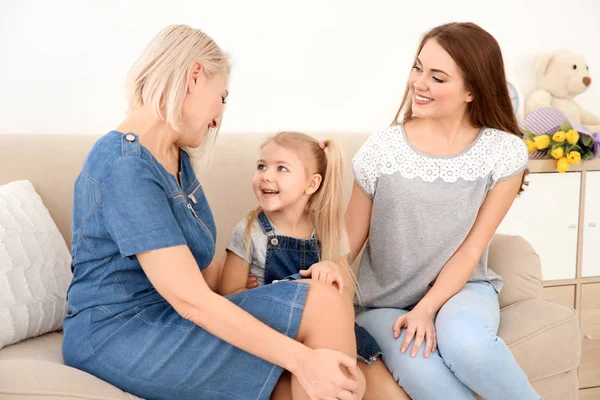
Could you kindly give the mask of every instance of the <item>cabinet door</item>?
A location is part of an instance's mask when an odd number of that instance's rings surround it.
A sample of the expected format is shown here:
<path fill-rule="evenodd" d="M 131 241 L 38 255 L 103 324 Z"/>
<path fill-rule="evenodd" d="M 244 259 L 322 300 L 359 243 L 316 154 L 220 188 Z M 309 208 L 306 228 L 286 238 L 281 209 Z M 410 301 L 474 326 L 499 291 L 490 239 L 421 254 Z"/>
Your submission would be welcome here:
<path fill-rule="evenodd" d="M 580 388 L 584 388 L 600 386 L 600 283 L 582 284 L 581 313 L 581 332 L 583 337 L 582 344 L 582 353 L 579 371 L 580 384 Z"/>
<path fill-rule="evenodd" d="M 576 277 L 576 268 L 579 204 L 581 174 L 577 172 L 563 174 L 555 173 L 541 173 L 529 175 L 528 179 L 530 183 L 525 192 L 515 200 L 507 215 L 496 232 L 521 236 L 531 243 L 541 260 L 543 280 L 549 280 L 572 279 Z"/>
<path fill-rule="evenodd" d="M 575 285 L 569 285 L 567 286 L 563 286 L 547 287 L 543 288 L 543 298 L 571 308 L 575 307 Z"/>
<path fill-rule="evenodd" d="M 579 400 L 596 400 L 600 399 L 600 387 L 596 387 L 598 388 L 583 389 L 579 391 Z"/>
<path fill-rule="evenodd" d="M 586 178 L 584 222 L 583 242 L 582 277 L 600 276 L 600 171 L 594 171 L 592 172 L 587 172 Z"/>

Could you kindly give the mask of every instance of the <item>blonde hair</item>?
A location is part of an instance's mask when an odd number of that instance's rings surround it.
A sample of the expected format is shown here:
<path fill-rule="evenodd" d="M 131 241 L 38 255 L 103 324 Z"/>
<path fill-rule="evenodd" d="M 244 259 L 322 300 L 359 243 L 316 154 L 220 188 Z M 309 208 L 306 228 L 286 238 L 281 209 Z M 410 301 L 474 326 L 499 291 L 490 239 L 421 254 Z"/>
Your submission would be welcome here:
<path fill-rule="evenodd" d="M 322 178 L 322 182 L 316 192 L 312 194 L 307 204 L 310 219 L 320 244 L 320 259 L 332 261 L 342 258 L 343 267 L 347 269 L 352 280 L 354 291 L 358 295 L 358 288 L 356 278 L 346 258 L 341 256 L 344 250 L 344 245 L 347 241 L 343 212 L 342 199 L 343 189 L 342 184 L 344 163 L 342 150 L 336 142 L 331 140 L 326 140 L 322 142 L 325 148 L 321 148 L 320 142 L 308 135 L 297 132 L 281 132 L 268 139 L 261 145 L 261 149 L 271 142 L 296 152 L 304 162 L 304 166 L 308 174 L 319 174 Z M 254 221 L 262 211 L 260 206 L 248 213 L 245 234 L 246 252 L 249 252 L 251 232 Z"/>
<path fill-rule="evenodd" d="M 146 106 L 156 118 L 164 121 L 176 130 L 182 113 L 182 107 L 187 91 L 187 83 L 189 79 L 190 69 L 194 61 L 200 61 L 208 78 L 216 74 L 230 72 L 230 65 L 229 56 L 216 44 L 214 40 L 202 31 L 185 25 L 170 25 L 165 28 L 151 41 L 131 68 L 126 79 L 125 87 L 128 104 L 127 114 L 142 106 Z M 185 149 L 190 153 L 199 154 L 214 143 L 219 127 L 210 130 L 200 152 L 190 149 Z"/>

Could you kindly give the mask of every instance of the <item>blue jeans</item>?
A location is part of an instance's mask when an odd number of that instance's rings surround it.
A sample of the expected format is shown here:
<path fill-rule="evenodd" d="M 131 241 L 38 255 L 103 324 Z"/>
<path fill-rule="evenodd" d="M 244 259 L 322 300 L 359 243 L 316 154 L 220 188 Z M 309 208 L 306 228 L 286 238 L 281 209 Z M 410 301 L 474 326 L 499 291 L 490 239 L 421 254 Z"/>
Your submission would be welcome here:
<path fill-rule="evenodd" d="M 497 292 L 489 282 L 467 282 L 462 290 L 450 299 L 446 303 L 439 311 L 435 319 L 438 349 L 427 358 L 423 357 L 424 342 L 415 358 L 410 357 L 410 348 L 403 354 L 399 351 L 405 336 L 405 328 L 398 339 L 393 338 L 392 326 L 396 318 L 409 311 L 390 308 L 371 309 L 358 315 L 356 321 L 373 336 L 383 351 L 383 360 L 395 379 L 413 400 L 442 398 L 446 400 L 475 399 L 473 391 L 487 400 L 500 400 L 513 399 L 517 400 L 542 399 L 533 389 L 505 343 L 497 336 L 500 314 Z"/>

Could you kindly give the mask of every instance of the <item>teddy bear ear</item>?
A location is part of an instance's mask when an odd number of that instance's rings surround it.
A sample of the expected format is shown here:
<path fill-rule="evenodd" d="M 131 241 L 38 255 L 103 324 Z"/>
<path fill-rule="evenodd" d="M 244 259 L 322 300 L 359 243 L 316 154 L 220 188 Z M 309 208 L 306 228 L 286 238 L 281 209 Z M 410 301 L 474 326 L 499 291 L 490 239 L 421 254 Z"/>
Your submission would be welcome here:
<path fill-rule="evenodd" d="M 544 77 L 547 72 L 549 66 L 551 62 L 554 58 L 555 57 L 555 53 L 548 53 L 540 56 L 537 61 L 536 66 L 537 77 Z"/>

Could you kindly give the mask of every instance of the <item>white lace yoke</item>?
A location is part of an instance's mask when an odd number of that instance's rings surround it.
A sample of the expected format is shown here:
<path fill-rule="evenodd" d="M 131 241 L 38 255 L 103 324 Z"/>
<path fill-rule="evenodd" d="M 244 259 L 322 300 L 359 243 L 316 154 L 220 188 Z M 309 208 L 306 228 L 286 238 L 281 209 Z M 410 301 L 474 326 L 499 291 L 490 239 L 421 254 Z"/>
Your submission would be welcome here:
<path fill-rule="evenodd" d="M 433 182 L 439 179 L 447 183 L 453 183 L 459 179 L 470 181 L 491 177 L 493 183 L 509 177 L 523 169 L 528 159 L 527 149 L 523 141 L 515 135 L 491 128 L 483 128 L 471 146 L 461 153 L 450 156 L 430 156 L 420 152 L 407 140 L 402 125 L 395 125 L 378 131 L 368 139 L 353 159 L 353 165 L 356 179 L 360 186 L 372 197 L 379 177 L 399 172 L 404 178 L 410 179 L 419 178 L 426 182 Z"/>

